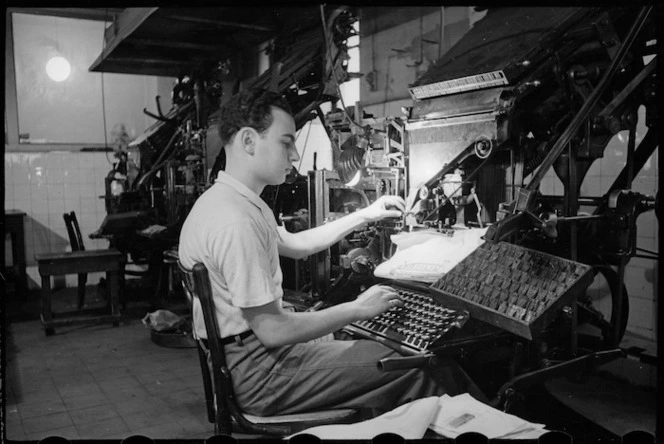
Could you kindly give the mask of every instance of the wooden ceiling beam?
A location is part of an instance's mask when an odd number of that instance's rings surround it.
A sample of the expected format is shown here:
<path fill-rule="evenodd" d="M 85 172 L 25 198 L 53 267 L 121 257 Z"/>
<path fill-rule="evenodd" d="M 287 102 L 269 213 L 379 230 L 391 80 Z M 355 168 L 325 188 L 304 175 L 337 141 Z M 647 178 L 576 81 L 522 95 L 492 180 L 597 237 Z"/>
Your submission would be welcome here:
<path fill-rule="evenodd" d="M 220 27 L 229 27 L 253 30 L 255 31 L 270 32 L 275 32 L 273 28 L 261 25 L 257 25 L 245 23 L 232 22 L 210 18 L 192 16 L 172 15 L 162 15 L 162 17 L 171 20 L 189 22 L 191 23 L 208 24 L 214 25 Z"/>
<path fill-rule="evenodd" d="M 171 48 L 192 49 L 206 51 L 232 51 L 232 49 L 226 45 L 213 45 L 200 43 L 196 43 L 158 39 L 135 38 L 131 37 L 131 44 L 150 46 Z"/>

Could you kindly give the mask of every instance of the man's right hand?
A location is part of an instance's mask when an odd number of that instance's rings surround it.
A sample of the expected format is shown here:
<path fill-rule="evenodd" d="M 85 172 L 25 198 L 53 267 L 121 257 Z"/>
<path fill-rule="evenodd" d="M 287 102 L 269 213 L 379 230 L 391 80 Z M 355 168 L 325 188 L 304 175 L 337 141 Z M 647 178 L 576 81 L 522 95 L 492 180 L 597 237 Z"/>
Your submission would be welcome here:
<path fill-rule="evenodd" d="M 381 285 L 374 285 L 359 295 L 356 299 L 348 304 L 353 304 L 358 316 L 358 320 L 368 320 L 377 316 L 395 306 L 403 306 L 403 303 L 398 293 L 392 287 Z"/>

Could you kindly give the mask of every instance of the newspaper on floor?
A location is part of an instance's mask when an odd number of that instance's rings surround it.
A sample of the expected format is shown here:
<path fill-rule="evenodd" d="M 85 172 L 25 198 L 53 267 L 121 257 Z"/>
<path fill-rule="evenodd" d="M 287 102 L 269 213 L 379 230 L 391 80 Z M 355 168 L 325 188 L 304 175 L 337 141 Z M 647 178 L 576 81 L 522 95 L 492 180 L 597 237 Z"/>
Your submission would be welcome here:
<path fill-rule="evenodd" d="M 445 437 L 454 438 L 466 432 L 475 432 L 482 433 L 490 439 L 496 438 L 509 439 L 535 439 L 547 432 L 544 425 L 529 422 L 491 407 L 476 400 L 467 394 L 452 397 L 445 395 L 438 397 L 428 397 L 413 401 L 375 418 L 353 424 L 337 424 L 313 427 L 298 433 L 313 435 L 324 440 L 370 440 L 379 434 L 388 433 L 398 434 L 405 439 L 422 439 L 428 428 Z"/>
<path fill-rule="evenodd" d="M 467 393 L 452 397 L 444 395 L 439 398 L 437 409 L 430 426 L 433 431 L 446 437 L 453 438 L 467 432 L 474 432 L 481 433 L 490 439 L 500 438 L 509 439 L 529 439 L 536 438 L 547 432 L 543 424 L 532 423 L 510 414 L 501 411 L 478 401 Z"/>
<path fill-rule="evenodd" d="M 372 440 L 377 434 L 390 433 L 398 434 L 405 439 L 421 439 L 427 430 L 436 411 L 439 400 L 439 397 L 427 397 L 410 402 L 384 414 L 371 419 L 353 424 L 338 424 L 312 427 L 297 434 L 308 434 L 313 435 L 323 440 L 353 440 L 357 439 Z"/>

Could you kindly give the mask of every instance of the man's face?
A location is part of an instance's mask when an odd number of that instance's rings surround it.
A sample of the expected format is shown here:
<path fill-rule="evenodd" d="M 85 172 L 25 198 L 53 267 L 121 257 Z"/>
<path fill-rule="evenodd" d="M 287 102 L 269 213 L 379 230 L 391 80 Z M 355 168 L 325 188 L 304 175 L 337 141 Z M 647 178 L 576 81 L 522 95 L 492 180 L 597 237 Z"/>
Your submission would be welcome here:
<path fill-rule="evenodd" d="M 257 163 L 257 170 L 260 177 L 267 185 L 278 185 L 284 183 L 286 177 L 291 171 L 294 162 L 297 162 L 300 158 L 295 145 L 295 124 L 291 115 L 280 108 L 273 107 L 272 110 L 273 121 L 269 129 L 259 136 L 256 143 L 255 160 Z"/>

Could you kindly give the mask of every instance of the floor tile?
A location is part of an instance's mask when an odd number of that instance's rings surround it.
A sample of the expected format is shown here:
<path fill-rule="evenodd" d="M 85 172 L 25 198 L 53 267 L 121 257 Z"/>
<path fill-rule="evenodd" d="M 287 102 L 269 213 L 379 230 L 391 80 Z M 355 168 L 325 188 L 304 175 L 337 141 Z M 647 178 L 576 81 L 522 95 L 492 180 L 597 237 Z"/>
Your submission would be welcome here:
<path fill-rule="evenodd" d="M 206 417 L 197 418 L 184 415 L 176 420 L 182 429 L 188 434 L 197 434 L 204 433 L 213 434 L 214 430 L 214 425 L 208 422 Z"/>
<path fill-rule="evenodd" d="M 130 430 L 120 416 L 118 416 L 98 421 L 79 425 L 76 428 L 81 439 L 121 439 L 131 435 Z"/>
<path fill-rule="evenodd" d="M 20 416 L 17 408 L 15 407 L 6 409 L 5 425 L 6 435 L 8 439 L 12 439 L 19 440 L 24 439 L 24 433 L 22 424 Z"/>
<path fill-rule="evenodd" d="M 132 413 L 120 412 L 120 414 L 127 425 L 132 431 L 152 426 L 165 424 L 173 421 L 172 415 L 173 411 L 161 408 L 162 409 L 150 409 Z"/>
<path fill-rule="evenodd" d="M 14 390 L 14 394 L 19 395 L 24 395 L 32 393 L 52 393 L 56 394 L 59 393 L 55 383 L 50 378 L 46 372 L 45 372 L 37 376 L 30 376 L 24 375 L 21 377 L 8 379 L 7 382 L 12 385 L 13 388 L 18 388 Z"/>
<path fill-rule="evenodd" d="M 87 395 L 94 395 L 103 396 L 103 393 L 99 387 L 96 383 L 85 383 L 81 385 L 77 385 L 69 384 L 65 386 L 57 387 L 63 399 L 78 398 Z"/>
<path fill-rule="evenodd" d="M 115 410 L 114 405 L 110 404 L 104 404 L 95 406 L 70 410 L 69 414 L 74 424 L 77 426 L 88 423 L 95 422 L 120 416 Z"/>
<path fill-rule="evenodd" d="M 29 435 L 40 432 L 58 429 L 73 425 L 68 412 L 63 412 L 29 418 L 22 421 L 23 429 L 26 436 Z"/>
<path fill-rule="evenodd" d="M 164 401 L 149 395 L 144 396 L 136 397 L 129 399 L 122 400 L 114 402 L 115 410 L 123 415 L 125 415 L 137 412 L 142 412 L 157 408 L 158 409 L 166 409 L 170 406 Z"/>
<path fill-rule="evenodd" d="M 114 356 L 110 355 L 106 355 L 102 356 L 99 356 L 92 359 L 86 359 L 84 362 L 89 372 L 94 375 L 106 372 L 111 373 L 115 370 L 120 370 L 127 369 L 127 366 L 121 361 Z"/>
<path fill-rule="evenodd" d="M 160 370 L 155 372 L 135 373 L 135 377 L 141 384 L 146 385 L 154 384 L 167 383 L 174 379 L 178 379 L 176 375 L 169 371 L 165 370 Z"/>
<path fill-rule="evenodd" d="M 27 440 L 38 440 L 43 439 L 48 437 L 52 437 L 56 436 L 65 438 L 69 440 L 76 440 L 80 439 L 77 429 L 73 426 L 67 426 L 69 427 L 60 428 L 26 435 L 25 438 Z"/>
<path fill-rule="evenodd" d="M 116 390 L 106 391 L 104 392 L 106 397 L 111 403 L 115 403 L 133 399 L 138 398 L 143 398 L 150 395 L 148 391 L 140 386 L 135 388 L 121 388 Z"/>
<path fill-rule="evenodd" d="M 189 437 L 187 432 L 176 422 L 166 422 L 166 423 L 159 425 L 142 428 L 132 429 L 132 433 L 143 435 L 155 439 L 185 439 Z"/>
<path fill-rule="evenodd" d="M 97 384 L 97 382 L 91 374 L 87 373 L 60 373 L 56 374 L 50 373 L 51 378 L 59 391 L 67 390 L 77 386 L 92 386 Z"/>
<path fill-rule="evenodd" d="M 60 400 L 56 400 L 52 401 L 41 401 L 30 403 L 23 403 L 17 406 L 22 420 L 38 416 L 42 416 L 54 413 L 66 412 L 68 407 Z"/>
<path fill-rule="evenodd" d="M 109 404 L 110 402 L 104 394 L 100 392 L 96 392 L 92 393 L 87 393 L 82 395 L 78 397 L 67 397 L 63 398 L 63 402 L 68 410 L 80 409 L 84 408 L 93 407 L 105 404 Z"/>
<path fill-rule="evenodd" d="M 133 376 L 132 370 L 124 366 L 118 367 L 110 367 L 94 369 L 90 370 L 92 376 L 97 383 L 116 380 Z"/>
<path fill-rule="evenodd" d="M 51 402 L 55 401 L 62 400 L 62 397 L 57 389 L 46 391 L 40 392 L 38 391 L 25 393 L 21 393 L 18 395 L 18 402 L 21 403 L 46 402 Z"/>

